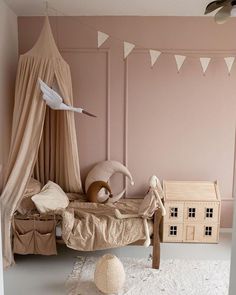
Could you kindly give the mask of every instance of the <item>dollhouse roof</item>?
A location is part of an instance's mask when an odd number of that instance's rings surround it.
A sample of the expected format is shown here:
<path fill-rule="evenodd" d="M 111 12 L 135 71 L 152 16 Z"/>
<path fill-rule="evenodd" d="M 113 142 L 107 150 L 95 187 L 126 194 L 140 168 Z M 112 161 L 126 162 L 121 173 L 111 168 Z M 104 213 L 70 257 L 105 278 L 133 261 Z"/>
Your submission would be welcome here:
<path fill-rule="evenodd" d="M 220 195 L 218 187 L 217 182 L 197 181 L 163 181 L 163 185 L 165 196 L 165 201 L 219 201 L 220 199 Z"/>

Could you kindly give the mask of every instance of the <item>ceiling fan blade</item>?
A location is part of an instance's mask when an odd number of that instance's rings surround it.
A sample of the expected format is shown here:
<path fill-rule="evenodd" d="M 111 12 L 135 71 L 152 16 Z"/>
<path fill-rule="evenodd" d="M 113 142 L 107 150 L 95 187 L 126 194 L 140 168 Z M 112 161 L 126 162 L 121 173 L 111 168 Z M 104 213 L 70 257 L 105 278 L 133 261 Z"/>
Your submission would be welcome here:
<path fill-rule="evenodd" d="M 205 15 L 210 13 L 221 7 L 222 7 L 227 4 L 231 2 L 233 0 L 217 0 L 215 1 L 214 1 L 208 4 L 205 11 Z"/>
<path fill-rule="evenodd" d="M 222 24 L 226 22 L 230 16 L 231 14 L 232 5 L 230 4 L 227 5 L 223 7 L 216 13 L 215 18 L 215 22 L 218 24 Z"/>

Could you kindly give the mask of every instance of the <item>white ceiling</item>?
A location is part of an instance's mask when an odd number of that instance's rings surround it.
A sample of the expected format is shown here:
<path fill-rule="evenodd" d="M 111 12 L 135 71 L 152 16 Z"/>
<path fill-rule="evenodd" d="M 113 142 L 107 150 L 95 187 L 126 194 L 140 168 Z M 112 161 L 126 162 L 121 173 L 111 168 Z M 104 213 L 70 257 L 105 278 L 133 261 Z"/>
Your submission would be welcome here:
<path fill-rule="evenodd" d="M 123 15 L 156 16 L 203 16 L 206 5 L 212 0 L 48 0 L 49 6 L 50 6 L 60 11 L 59 15 Z M 45 0 L 4 0 L 15 12 L 18 16 L 41 15 L 45 15 Z M 49 8 L 49 15 L 56 15 L 55 11 Z"/>

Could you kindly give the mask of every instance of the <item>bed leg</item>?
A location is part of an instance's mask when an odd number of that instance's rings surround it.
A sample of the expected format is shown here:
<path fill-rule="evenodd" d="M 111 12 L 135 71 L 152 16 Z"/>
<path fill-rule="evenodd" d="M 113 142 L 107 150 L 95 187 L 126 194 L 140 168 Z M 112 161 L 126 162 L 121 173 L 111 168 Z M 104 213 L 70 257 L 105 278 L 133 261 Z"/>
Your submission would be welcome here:
<path fill-rule="evenodd" d="M 155 269 L 159 269 L 160 263 L 160 241 L 159 230 L 159 226 L 160 222 L 158 220 L 158 216 L 157 212 L 155 212 L 154 217 L 153 238 L 153 247 L 152 268 Z"/>

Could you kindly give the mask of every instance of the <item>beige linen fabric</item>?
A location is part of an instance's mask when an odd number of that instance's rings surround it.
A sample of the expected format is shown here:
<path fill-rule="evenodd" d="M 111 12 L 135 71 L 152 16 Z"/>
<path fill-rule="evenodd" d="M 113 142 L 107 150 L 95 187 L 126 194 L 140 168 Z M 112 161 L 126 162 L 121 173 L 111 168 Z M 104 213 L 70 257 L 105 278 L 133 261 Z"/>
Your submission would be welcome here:
<path fill-rule="evenodd" d="M 28 254 L 57 255 L 56 240 L 55 232 L 56 220 L 43 220 L 45 221 L 37 220 L 30 219 L 26 220 L 15 219 L 13 225 L 14 238 L 13 239 L 13 249 L 14 253 L 25 255 Z"/>
<path fill-rule="evenodd" d="M 19 206 L 18 205 L 17 211 L 23 215 L 28 213 L 35 209 L 37 209 L 36 208 L 32 200 L 31 199 L 32 196 L 40 192 L 42 187 L 41 183 L 35 179 L 33 178 L 32 177 L 29 181 L 25 191 L 22 199 Z"/>
<path fill-rule="evenodd" d="M 146 240 L 146 237 L 142 218 L 117 219 L 115 216 L 115 210 L 116 208 L 123 212 L 132 214 L 137 213 L 142 200 L 134 199 L 125 200 L 123 199 L 114 205 L 112 204 L 104 204 L 84 202 L 80 202 L 76 201 L 71 203 L 67 209 L 63 212 L 62 229 L 62 237 L 68 247 L 76 250 L 91 251 L 103 249 L 119 247 L 127 245 L 139 240 Z M 150 234 L 151 235 L 153 231 L 153 223 L 150 219 L 148 222 Z"/>
<path fill-rule="evenodd" d="M 42 186 L 40 182 L 37 180 L 33 178 L 31 178 L 28 183 L 28 184 L 24 193 L 24 197 L 30 197 L 37 193 L 41 191 Z"/>
<path fill-rule="evenodd" d="M 4 266 L 6 267 L 12 264 L 14 261 L 12 253 L 11 234 L 11 219 L 14 212 L 19 205 L 29 180 L 34 170 L 34 177 L 44 185 L 50 179 L 58 183 L 65 191 L 72 192 L 81 192 L 81 185 L 79 163 L 74 117 L 73 112 L 46 110 L 46 105 L 41 96 L 37 78 L 40 78 L 51 86 L 55 80 L 65 103 L 69 105 L 73 105 L 72 87 L 70 69 L 68 65 L 62 58 L 56 46 L 47 17 L 40 36 L 34 47 L 28 52 L 20 56 L 18 67 L 16 82 L 11 145 L 9 158 L 4 187 L 0 200 L 1 204 L 2 229 L 3 243 Z"/>

